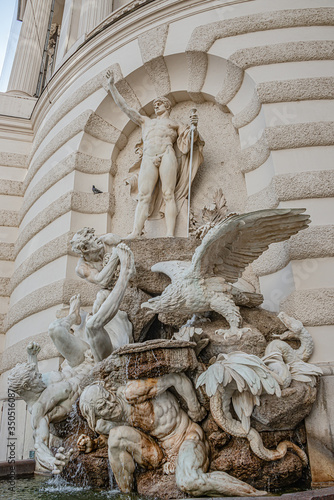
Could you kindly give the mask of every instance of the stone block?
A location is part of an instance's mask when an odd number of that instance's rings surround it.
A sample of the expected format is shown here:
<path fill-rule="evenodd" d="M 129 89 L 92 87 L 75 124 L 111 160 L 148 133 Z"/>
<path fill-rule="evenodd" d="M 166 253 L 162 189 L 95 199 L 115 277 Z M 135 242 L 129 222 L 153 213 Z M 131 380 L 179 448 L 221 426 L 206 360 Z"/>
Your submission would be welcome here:
<path fill-rule="evenodd" d="M 307 433 L 310 464 L 313 483 L 321 483 L 332 482 L 334 478 L 334 374 L 321 377 L 319 386 L 317 399 L 310 414 L 306 420 L 306 427 Z"/>

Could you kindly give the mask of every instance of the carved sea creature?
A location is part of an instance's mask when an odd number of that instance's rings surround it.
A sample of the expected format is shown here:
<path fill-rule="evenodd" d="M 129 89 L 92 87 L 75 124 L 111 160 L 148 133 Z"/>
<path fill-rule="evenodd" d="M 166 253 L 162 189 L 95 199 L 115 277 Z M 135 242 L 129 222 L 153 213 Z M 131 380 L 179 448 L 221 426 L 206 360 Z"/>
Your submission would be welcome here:
<path fill-rule="evenodd" d="M 172 282 L 164 291 L 161 296 L 155 297 L 144 303 L 141 307 L 150 309 L 155 312 L 171 313 L 181 309 L 184 314 L 190 317 L 195 313 L 215 311 L 223 316 L 229 322 L 230 330 L 217 330 L 216 333 L 228 336 L 236 335 L 240 338 L 246 330 L 241 328 L 242 319 L 237 304 L 251 307 L 259 305 L 263 299 L 260 294 L 246 292 L 234 285 L 241 276 L 245 268 L 265 251 L 271 243 L 285 240 L 308 226 L 309 222 L 309 216 L 303 213 L 305 209 L 276 209 L 274 210 L 264 210 L 238 215 L 234 215 L 220 222 L 207 233 L 200 246 L 196 249 L 191 262 L 183 261 L 172 261 L 156 263 L 151 269 L 156 272 L 162 272 L 170 277 Z"/>
<path fill-rule="evenodd" d="M 289 316 L 283 312 L 279 312 L 278 317 L 289 330 L 280 335 L 277 335 L 278 339 L 271 342 L 267 346 L 263 360 L 281 379 L 281 386 L 288 387 L 292 379 L 295 380 L 308 383 L 312 386 L 315 386 L 317 379 L 323 372 L 319 367 L 307 362 L 311 356 L 313 351 L 314 343 L 310 334 L 304 326 L 301 321 Z M 285 340 L 298 339 L 300 342 L 300 347 L 294 350 Z"/>
<path fill-rule="evenodd" d="M 284 457 L 288 449 L 294 450 L 305 465 L 309 462 L 304 451 L 290 441 L 282 441 L 275 450 L 270 450 L 265 447 L 259 433 L 250 426 L 250 419 L 254 406 L 260 404 L 260 395 L 266 393 L 280 397 L 281 393 L 280 387 L 274 375 L 259 357 L 241 352 L 235 352 L 228 354 L 220 354 L 214 364 L 198 377 L 197 386 L 205 385 L 207 394 L 210 398 L 210 407 L 211 413 L 218 426 L 231 435 L 236 437 L 247 438 L 252 450 L 257 456 L 266 461 L 277 460 Z M 231 403 L 240 420 L 234 419 L 231 412 Z"/>

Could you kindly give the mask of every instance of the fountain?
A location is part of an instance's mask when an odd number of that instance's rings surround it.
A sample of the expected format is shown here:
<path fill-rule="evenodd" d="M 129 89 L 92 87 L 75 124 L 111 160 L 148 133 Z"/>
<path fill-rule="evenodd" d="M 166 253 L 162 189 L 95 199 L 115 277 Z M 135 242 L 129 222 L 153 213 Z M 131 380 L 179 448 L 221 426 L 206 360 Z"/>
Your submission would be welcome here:
<path fill-rule="evenodd" d="M 28 363 L 17 365 L 10 373 L 8 386 L 26 401 L 32 416 L 37 461 L 41 469 L 63 477 L 77 486 L 114 488 L 114 482 L 124 494 L 132 492 L 164 499 L 190 496 L 258 496 L 306 481 L 308 462 L 303 422 L 316 398 L 317 382 L 322 370 L 308 362 L 313 350 L 313 339 L 301 322 L 282 312 L 277 315 L 261 309 L 262 296 L 240 278 L 245 268 L 263 253 L 271 243 L 284 240 L 308 226 L 309 218 L 301 209 L 276 209 L 241 214 L 226 214 L 208 228 L 199 232 L 203 240 L 189 240 L 181 238 L 170 239 L 187 259 L 158 262 L 159 240 L 151 241 L 151 255 L 157 247 L 152 270 L 136 275 L 137 254 L 141 240 L 131 239 L 128 246 L 111 234 L 97 238 L 93 229 L 83 228 L 72 240 L 73 249 L 80 254 L 77 270 L 78 276 L 101 286 L 90 314 L 81 312 L 80 295 L 73 296 L 68 310 L 62 310 L 49 329 L 50 337 L 65 359 L 60 372 L 38 373 L 39 346 L 35 343 L 28 344 Z M 154 275 L 160 294 L 150 298 L 144 282 Z M 172 280 L 168 286 L 162 272 Z"/>

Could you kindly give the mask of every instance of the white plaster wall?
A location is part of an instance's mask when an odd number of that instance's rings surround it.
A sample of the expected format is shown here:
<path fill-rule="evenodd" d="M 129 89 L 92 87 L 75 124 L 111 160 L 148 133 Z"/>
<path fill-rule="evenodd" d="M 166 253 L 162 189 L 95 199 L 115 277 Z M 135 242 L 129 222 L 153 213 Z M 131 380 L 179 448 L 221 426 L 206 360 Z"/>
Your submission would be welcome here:
<path fill-rule="evenodd" d="M 320 147 L 312 147 L 284 150 L 284 149 L 277 151 L 272 151 L 271 155 L 276 175 L 291 173 L 301 173 L 310 171 L 329 170 L 333 170 L 334 146 L 326 146 Z"/>

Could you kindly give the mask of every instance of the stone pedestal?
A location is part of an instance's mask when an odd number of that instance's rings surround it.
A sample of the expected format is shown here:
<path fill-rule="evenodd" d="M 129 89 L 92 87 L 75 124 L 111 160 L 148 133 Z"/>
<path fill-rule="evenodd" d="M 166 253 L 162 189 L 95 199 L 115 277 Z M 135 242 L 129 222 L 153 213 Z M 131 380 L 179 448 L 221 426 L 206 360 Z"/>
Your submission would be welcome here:
<path fill-rule="evenodd" d="M 321 365 L 325 375 L 320 380 L 318 391 L 318 396 L 310 414 L 306 420 L 307 439 L 312 479 L 312 484 L 316 486 L 325 483 L 332 483 L 334 480 L 334 393 L 334 365 Z"/>

